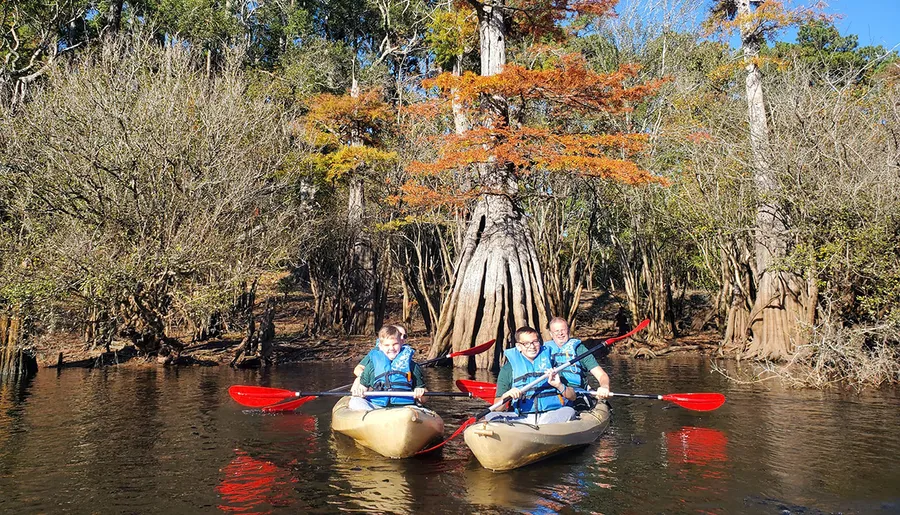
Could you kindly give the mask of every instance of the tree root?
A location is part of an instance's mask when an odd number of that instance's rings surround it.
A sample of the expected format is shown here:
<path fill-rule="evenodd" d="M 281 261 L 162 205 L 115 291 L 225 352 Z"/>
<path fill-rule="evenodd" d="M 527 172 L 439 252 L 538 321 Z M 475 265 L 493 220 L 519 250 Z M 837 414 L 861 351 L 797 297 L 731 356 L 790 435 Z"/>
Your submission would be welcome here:
<path fill-rule="evenodd" d="M 631 353 L 631 358 L 637 358 L 652 359 L 673 352 L 700 350 L 705 347 L 701 345 L 686 345 L 684 346 L 671 346 L 656 350 L 644 347 L 637 349 Z"/>

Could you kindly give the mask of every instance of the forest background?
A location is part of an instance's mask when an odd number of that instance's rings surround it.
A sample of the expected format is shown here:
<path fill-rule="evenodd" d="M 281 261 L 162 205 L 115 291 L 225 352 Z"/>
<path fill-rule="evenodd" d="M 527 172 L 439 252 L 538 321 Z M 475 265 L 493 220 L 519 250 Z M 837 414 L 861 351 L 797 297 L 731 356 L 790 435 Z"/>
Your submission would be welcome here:
<path fill-rule="evenodd" d="M 895 51 L 860 44 L 815 8 L 745 0 L 636 2 L 617 8 L 611 0 L 505 0 L 454 2 L 419 0 L 137 0 L 12 0 L 0 8 L 0 374 L 29 371 L 43 343 L 66 334 L 87 350 L 127 341 L 138 354 L 172 360 L 188 346 L 235 330 L 244 334 L 239 351 L 269 358 L 276 335 L 273 321 L 292 294 L 308 297 L 308 319 L 291 339 L 373 334 L 390 316 L 422 328 L 432 357 L 494 339 L 503 343 L 522 324 L 542 328 L 556 314 L 575 323 L 585 290 L 620 300 L 619 326 L 649 318 L 644 355 L 663 353 L 687 334 L 712 334 L 716 354 L 761 361 L 766 369 L 817 387 L 844 380 L 860 386 L 900 382 L 900 61 Z M 482 369 L 498 365 L 502 345 L 468 363 Z M 793 26 L 796 42 L 772 39 Z M 398 313 L 388 313 L 389 302 L 400 297 Z"/>

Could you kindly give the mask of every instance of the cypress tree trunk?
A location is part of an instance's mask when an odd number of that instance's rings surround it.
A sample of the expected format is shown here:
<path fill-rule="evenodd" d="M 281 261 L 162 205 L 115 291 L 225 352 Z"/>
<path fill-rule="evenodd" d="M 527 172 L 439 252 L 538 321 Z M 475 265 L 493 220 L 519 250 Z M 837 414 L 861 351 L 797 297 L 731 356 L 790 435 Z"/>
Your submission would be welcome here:
<path fill-rule="evenodd" d="M 465 237 L 465 243 L 457 269 L 457 274 L 447 301 L 443 305 L 434 343 L 429 354 L 429 358 L 445 355 L 449 350 L 456 351 L 462 350 L 495 338 L 499 344 L 493 351 L 480 354 L 475 359 L 476 368 L 491 368 L 498 365 L 504 344 L 517 328 L 526 325 L 542 330 L 549 321 L 546 299 L 537 254 L 525 221 L 510 199 L 502 195 L 483 196 L 477 203 Z M 468 365 L 468 357 L 455 358 L 455 366 Z"/>
<path fill-rule="evenodd" d="M 758 286 L 749 320 L 752 339 L 746 351 L 746 357 L 766 359 L 785 359 L 791 355 L 796 344 L 802 341 L 801 324 L 808 319 L 810 297 L 805 280 L 792 272 L 775 270 L 774 266 L 787 255 L 788 237 L 784 213 L 777 200 L 780 186 L 768 159 L 770 146 L 763 92 L 761 71 L 757 65 L 762 35 L 752 31 L 751 24 L 746 23 L 741 29 L 742 48 L 747 74 L 745 87 L 747 96 L 753 171 L 758 200 L 755 233 L 755 270 Z M 739 17 L 751 18 L 751 0 L 738 0 L 736 8 Z"/>
<path fill-rule="evenodd" d="M 365 219 L 365 186 L 362 172 L 350 179 L 348 203 L 348 227 L 351 240 L 347 284 L 344 301 L 345 306 L 342 315 L 344 328 L 350 334 L 366 334 L 371 332 L 374 320 L 373 313 L 376 301 L 376 292 L 381 285 L 375 269 L 375 259 L 373 255 L 371 241 L 364 229 Z M 360 94 L 359 85 L 355 76 L 352 78 L 351 96 L 357 98 Z M 350 145 L 356 147 L 363 145 L 360 135 L 354 133 Z"/>
<path fill-rule="evenodd" d="M 460 351 L 492 339 L 499 343 L 492 350 L 474 357 L 476 368 L 498 368 L 504 344 L 519 326 L 528 325 L 541 331 L 549 321 L 546 295 L 534 241 L 515 201 L 517 186 L 514 175 L 501 164 L 490 162 L 479 166 L 477 172 L 486 191 L 476 202 L 464 236 L 450 292 L 442 307 L 435 338 L 429 353 L 429 359 L 443 355 L 449 350 Z M 481 64 L 481 75 L 488 76 L 499 73 L 505 64 L 506 25 L 501 0 L 491 3 L 472 3 L 478 12 Z M 483 99 L 483 104 L 497 120 L 508 120 L 507 99 L 495 96 Z M 454 358 L 454 366 L 466 366 L 469 362 L 469 357 Z M 456 130 L 467 128 L 460 116 L 456 116 Z"/>
<path fill-rule="evenodd" d="M 0 313 L 0 378 L 5 379 L 17 380 L 35 375 L 38 369 L 36 359 L 24 349 L 24 332 L 20 318 L 12 314 Z"/>

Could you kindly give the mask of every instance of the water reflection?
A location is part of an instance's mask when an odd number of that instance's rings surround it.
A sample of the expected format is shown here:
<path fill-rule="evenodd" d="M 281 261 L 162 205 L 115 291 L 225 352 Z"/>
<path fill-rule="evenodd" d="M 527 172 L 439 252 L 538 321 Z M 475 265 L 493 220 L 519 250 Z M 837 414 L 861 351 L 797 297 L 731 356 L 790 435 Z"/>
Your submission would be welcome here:
<path fill-rule="evenodd" d="M 706 467 L 716 467 L 727 460 L 727 454 L 726 449 L 728 441 L 724 433 L 716 429 L 688 426 L 684 426 L 680 430 L 665 433 L 666 450 L 670 466 L 695 465 Z"/>
<path fill-rule="evenodd" d="M 525 513 L 538 514 L 555 513 L 573 508 L 590 496 L 602 496 L 602 491 L 612 488 L 608 466 L 615 458 L 615 450 L 611 441 L 601 435 L 600 440 L 587 447 L 559 455 L 530 466 L 503 472 L 493 472 L 483 468 L 473 459 L 464 472 L 467 500 L 474 505 L 487 507 L 494 506 L 510 507 Z"/>
<path fill-rule="evenodd" d="M 222 469 L 223 479 L 216 489 L 223 502 L 217 507 L 223 512 L 253 515 L 272 513 L 271 508 L 291 506 L 294 501 L 290 484 L 297 481 L 290 472 L 277 466 L 273 462 L 253 458 L 240 449 L 236 449 L 234 459 Z"/>
<path fill-rule="evenodd" d="M 248 415 L 226 395 L 228 385 L 268 383 L 293 389 L 326 389 L 345 383 L 353 364 L 282 366 L 262 373 L 221 367 L 174 369 L 140 368 L 40 373 L 24 390 L 0 383 L 0 513 L 32 514 L 53 513 L 254 513 L 280 512 L 331 513 L 338 511 L 445 514 L 468 513 L 777 513 L 782 506 L 794 513 L 899 513 L 900 442 L 895 429 L 900 423 L 900 392 L 889 390 L 858 395 L 843 391 L 813 392 L 782 389 L 777 385 L 732 385 L 711 373 L 701 357 L 636 362 L 620 358 L 604 364 L 618 389 L 636 392 L 722 391 L 730 401 L 716 412 L 698 413 L 654 401 L 616 400 L 610 430 L 591 446 L 514 471 L 494 474 L 480 467 L 460 438 L 451 442 L 435 455 L 406 460 L 388 460 L 330 431 L 331 400 L 310 401 L 297 414 Z M 428 404 L 443 416 L 449 432 L 487 404 L 476 400 L 436 398 Z M 452 390 L 456 377 L 472 377 L 456 369 L 427 369 L 427 381 L 434 390 Z M 486 372 L 474 378 L 494 382 Z"/>
<path fill-rule="evenodd" d="M 397 460 L 387 459 L 375 452 L 357 445 L 352 439 L 341 434 L 334 434 L 331 440 L 336 459 L 344 465 L 336 470 L 336 476 L 346 483 L 347 487 L 341 493 L 353 508 L 343 506 L 342 511 L 386 512 L 393 513 L 408 513 L 414 510 L 416 501 L 414 493 L 418 484 L 424 481 L 421 477 L 410 473 L 410 467 L 407 460 Z"/>

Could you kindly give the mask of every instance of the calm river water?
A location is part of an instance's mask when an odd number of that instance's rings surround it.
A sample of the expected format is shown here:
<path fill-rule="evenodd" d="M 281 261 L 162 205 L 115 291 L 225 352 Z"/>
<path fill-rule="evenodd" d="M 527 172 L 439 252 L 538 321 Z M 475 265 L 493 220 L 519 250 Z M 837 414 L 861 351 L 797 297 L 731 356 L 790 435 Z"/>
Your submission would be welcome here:
<path fill-rule="evenodd" d="M 613 357 L 605 366 L 613 378 L 613 390 L 633 393 L 724 392 L 729 401 L 716 412 L 697 413 L 656 401 L 614 399 L 611 428 L 598 442 L 584 449 L 511 472 L 494 474 L 481 468 L 459 437 L 436 455 L 421 459 L 387 460 L 330 431 L 331 397 L 309 402 L 298 413 L 279 415 L 246 414 L 226 393 L 231 384 L 257 384 L 291 389 L 324 390 L 349 382 L 352 365 L 308 364 L 281 366 L 268 371 L 235 371 L 225 366 L 169 369 L 43 370 L 24 387 L 0 386 L 0 513 L 329 513 L 333 512 L 424 513 L 589 513 L 622 514 L 675 513 L 736 514 L 900 513 L 900 394 L 896 390 L 866 393 L 785 390 L 776 384 L 732 384 L 711 370 L 705 357 L 689 357 L 638 361 Z M 432 399 L 429 404 L 444 416 L 448 434 L 484 404 L 476 399 Z M 454 378 L 468 377 L 463 370 L 428 369 L 431 390 L 451 390 Z M 486 373 L 474 379 L 492 381 Z"/>

